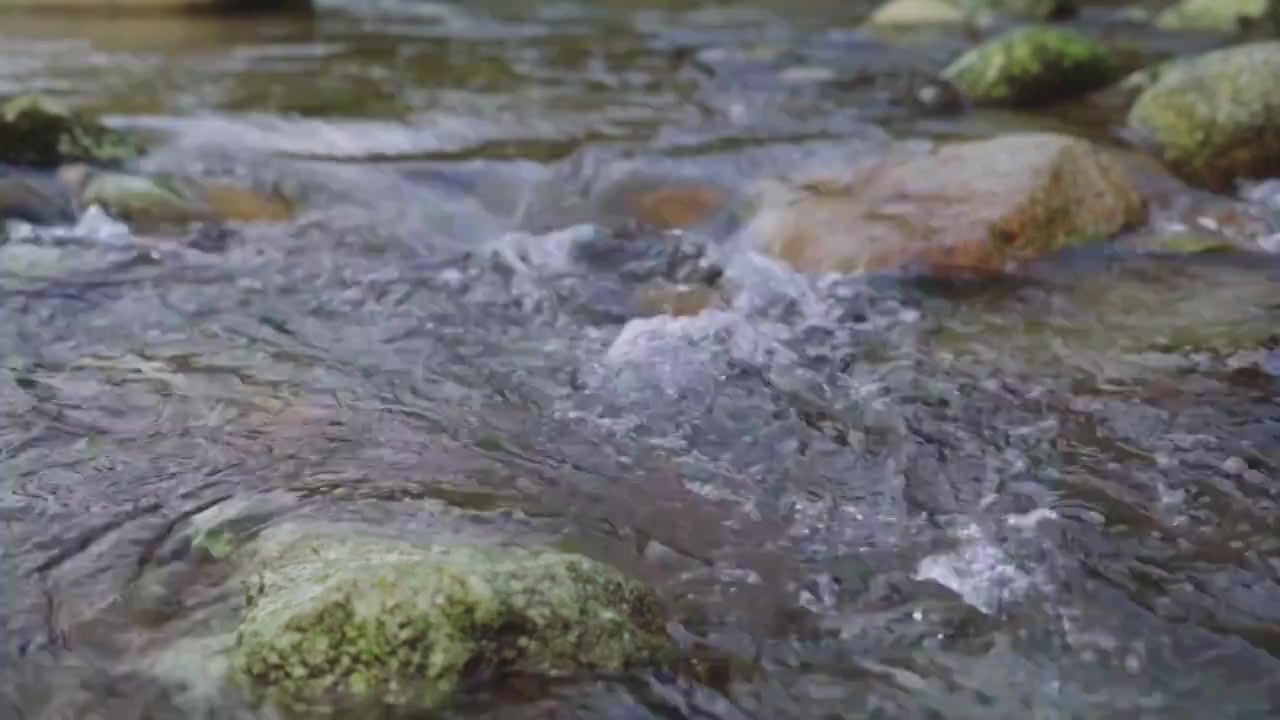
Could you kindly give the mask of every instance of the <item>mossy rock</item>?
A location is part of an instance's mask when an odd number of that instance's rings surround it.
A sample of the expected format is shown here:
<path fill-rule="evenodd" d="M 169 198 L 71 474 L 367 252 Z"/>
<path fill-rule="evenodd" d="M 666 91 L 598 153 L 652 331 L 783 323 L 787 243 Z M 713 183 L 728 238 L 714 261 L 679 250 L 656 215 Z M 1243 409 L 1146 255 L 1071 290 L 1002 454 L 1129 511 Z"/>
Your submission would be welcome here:
<path fill-rule="evenodd" d="M 1218 191 L 1230 189 L 1237 179 L 1267 177 L 1280 173 L 1280 42 L 1259 42 L 1213 51 L 1194 59 L 1168 64 L 1153 83 L 1136 99 L 1126 122 L 1144 144 L 1149 145 L 1171 169 L 1189 181 Z"/>
<path fill-rule="evenodd" d="M 1159 28 L 1170 30 L 1205 31 L 1228 33 L 1246 32 L 1257 29 L 1275 30 L 1280 28 L 1280 3 L 1275 0 L 1182 0 L 1156 16 L 1154 23 Z"/>
<path fill-rule="evenodd" d="M 658 599 L 648 588 L 601 564 L 580 556 L 545 550 L 459 546 L 422 547 L 387 540 L 301 533 L 282 539 L 264 536 L 257 544 L 257 574 L 248 582 L 247 611 L 237 635 L 233 665 L 239 674 L 278 703 L 296 707 L 337 698 L 429 707 L 443 705 L 461 685 L 490 682 L 508 673 L 564 677 L 583 671 L 616 672 L 662 662 L 670 648 Z"/>
<path fill-rule="evenodd" d="M 82 162 L 98 164 L 118 163 L 134 158 L 141 150 L 133 139 L 55 101 L 41 96 L 25 95 L 10 99 L 0 107 L 0 162 L 18 165 L 49 167 L 68 162 Z"/>
<path fill-rule="evenodd" d="M 977 104 L 999 106 L 1029 106 L 1068 98 L 1105 86 L 1117 77 L 1119 67 L 1108 48 L 1091 38 L 1070 30 L 1038 26 L 1032 26 L 1006 32 L 970 50 L 944 69 L 943 76 Z"/>

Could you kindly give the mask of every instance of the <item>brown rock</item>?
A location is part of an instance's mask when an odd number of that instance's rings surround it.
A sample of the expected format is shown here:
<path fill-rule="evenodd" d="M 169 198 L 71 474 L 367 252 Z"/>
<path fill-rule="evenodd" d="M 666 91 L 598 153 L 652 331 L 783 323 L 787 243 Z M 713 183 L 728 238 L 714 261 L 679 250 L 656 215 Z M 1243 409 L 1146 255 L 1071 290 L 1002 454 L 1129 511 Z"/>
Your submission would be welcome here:
<path fill-rule="evenodd" d="M 724 209 L 730 199 L 722 189 L 709 185 L 672 183 L 639 192 L 625 199 L 628 214 L 645 223 L 656 227 L 668 229 L 691 227 L 709 219 Z"/>
<path fill-rule="evenodd" d="M 204 199 L 216 217 L 225 220 L 249 222 L 257 221 L 272 222 L 281 222 L 289 220 L 294 212 L 288 200 L 275 195 L 263 195 L 247 189 L 222 183 L 211 182 L 204 185 L 203 190 Z"/>
<path fill-rule="evenodd" d="M 1083 140 L 1059 134 L 1028 132 L 979 141 L 950 144 L 929 151 L 901 150 L 855 168 L 843 182 L 814 182 L 781 198 L 765 196 L 759 213 L 745 232 L 765 250 L 805 272 L 860 272 L 915 266 L 927 271 L 963 270 L 998 271 L 1056 250 L 1107 237 L 1146 220 L 1146 204 L 1122 166 L 1109 153 Z"/>

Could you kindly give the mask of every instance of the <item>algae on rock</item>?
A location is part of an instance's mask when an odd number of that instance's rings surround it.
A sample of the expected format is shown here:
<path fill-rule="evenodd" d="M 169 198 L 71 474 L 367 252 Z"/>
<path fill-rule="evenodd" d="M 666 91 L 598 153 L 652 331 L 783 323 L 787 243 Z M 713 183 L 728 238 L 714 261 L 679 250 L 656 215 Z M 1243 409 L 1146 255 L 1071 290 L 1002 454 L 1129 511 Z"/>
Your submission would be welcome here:
<path fill-rule="evenodd" d="M 53 166 L 66 162 L 113 163 L 129 160 L 139 153 L 139 146 L 123 133 L 106 127 L 89 117 L 48 98 L 34 95 L 22 95 L 10 99 L 0 107 L 0 162 L 18 165 Z"/>
<path fill-rule="evenodd" d="M 1265 177 L 1280 173 L 1280 73 L 1280 42 L 1257 42 L 1209 52 L 1201 56 L 1166 64 L 1156 80 L 1138 97 L 1128 115 L 1127 125 L 1175 171 L 1186 179 L 1215 190 L 1228 190 L 1237 179 Z"/>
<path fill-rule="evenodd" d="M 1032 26 L 1006 32 L 970 50 L 944 69 L 942 75 L 976 103 L 988 105 L 1025 106 L 1064 99 L 1102 87 L 1116 78 L 1118 65 L 1105 45 L 1077 32 L 1050 27 Z"/>
<path fill-rule="evenodd" d="M 236 638 L 235 668 L 271 697 L 287 704 L 303 704 L 333 695 L 428 707 L 444 703 L 461 683 L 491 680 L 506 672 L 559 676 L 581 671 L 619 671 L 660 662 L 669 647 L 658 599 L 648 588 L 593 560 L 565 553 L 496 547 L 440 546 L 424 547 L 373 538 L 355 539 L 302 533 L 280 540 L 267 539 L 254 560 L 262 570 L 249 581 L 246 613 Z"/>
<path fill-rule="evenodd" d="M 1170 30 L 1196 30 L 1232 33 L 1261 28 L 1272 30 L 1280 29 L 1280 3 L 1275 0 L 1182 0 L 1157 15 L 1154 22 L 1157 27 Z"/>

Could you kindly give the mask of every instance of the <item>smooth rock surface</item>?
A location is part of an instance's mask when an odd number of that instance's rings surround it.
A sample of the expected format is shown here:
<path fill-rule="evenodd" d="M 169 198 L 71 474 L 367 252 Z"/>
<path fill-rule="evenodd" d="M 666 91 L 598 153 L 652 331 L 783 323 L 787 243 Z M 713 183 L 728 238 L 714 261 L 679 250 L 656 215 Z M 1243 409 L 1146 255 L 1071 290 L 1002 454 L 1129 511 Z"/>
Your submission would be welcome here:
<path fill-rule="evenodd" d="M 888 0 L 866 18 L 865 25 L 872 28 L 889 29 L 917 28 L 963 24 L 986 25 L 1001 17 L 1040 21 L 1059 19 L 1074 15 L 1078 10 L 1075 0 Z"/>
<path fill-rule="evenodd" d="M 959 270 L 999 270 L 1070 246 L 1101 240 L 1146 219 L 1146 204 L 1119 163 L 1106 152 L 1081 139 L 1056 134 L 1031 132 L 941 146 L 928 152 L 905 150 L 863 163 L 839 182 L 765 193 L 758 215 L 744 231 L 747 241 L 803 271 L 847 273 L 913 267 L 932 272 Z"/>

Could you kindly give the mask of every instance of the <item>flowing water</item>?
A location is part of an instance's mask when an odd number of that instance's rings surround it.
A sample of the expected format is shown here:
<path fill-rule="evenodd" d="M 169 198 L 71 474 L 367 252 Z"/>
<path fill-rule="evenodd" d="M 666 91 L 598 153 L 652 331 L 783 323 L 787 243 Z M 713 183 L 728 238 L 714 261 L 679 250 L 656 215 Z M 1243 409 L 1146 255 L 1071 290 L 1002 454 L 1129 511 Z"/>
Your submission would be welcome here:
<path fill-rule="evenodd" d="M 138 237 L 93 214 L 72 231 L 0 247 L 0 718 L 254 718 L 268 715 L 218 684 L 198 639 L 234 615 L 239 590 L 188 554 L 195 520 L 224 511 L 264 523 L 302 515 L 352 519 L 427 541 L 470 537 L 575 548 L 650 581 L 672 608 L 672 634 L 689 656 L 689 669 L 468 694 L 451 714 L 491 718 L 1266 718 L 1280 706 L 1280 263 L 1263 254 L 1168 255 L 1138 252 L 1139 242 L 1044 262 L 1016 278 L 941 282 L 899 277 L 805 277 L 738 246 L 733 211 L 682 233 L 634 224 L 619 209 L 629 194 L 679 181 L 735 193 L 786 168 L 873 153 L 890 138 L 988 136 L 1013 127 L 1062 127 L 1066 116 L 928 112 L 909 101 L 912 88 L 971 41 L 959 36 L 891 44 L 855 31 L 870 4 L 851 0 L 349 2 L 304 18 L 200 19 L 7 16 L 0 27 L 0 94 L 36 90 L 67 97 L 151 138 L 146 168 L 232 179 L 296 203 L 292 220 L 234 225 L 198 238 Z M 1158 56 L 1209 42 L 1142 33 L 1104 7 L 1078 21 Z M 699 313 L 655 310 L 652 288 L 689 277 L 716 279 L 718 299 Z M 1175 213 L 1215 201 L 1188 192 L 1168 200 Z M 1107 128 L 1082 120 L 1072 131 L 1105 138 Z"/>

